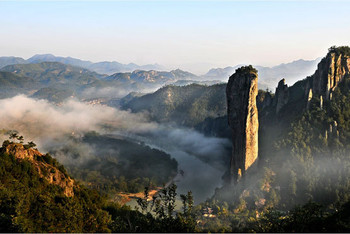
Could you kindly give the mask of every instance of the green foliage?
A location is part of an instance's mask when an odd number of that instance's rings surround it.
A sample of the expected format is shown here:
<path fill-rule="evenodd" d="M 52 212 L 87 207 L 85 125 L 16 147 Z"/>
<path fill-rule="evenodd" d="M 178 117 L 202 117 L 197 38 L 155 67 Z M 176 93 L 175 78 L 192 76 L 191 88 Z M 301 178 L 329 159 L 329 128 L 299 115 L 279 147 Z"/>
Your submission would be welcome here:
<path fill-rule="evenodd" d="M 243 66 L 241 67 L 236 69 L 236 73 L 258 73 L 258 71 L 251 65 L 247 66 Z"/>
<path fill-rule="evenodd" d="M 208 118 L 214 118 L 226 115 L 226 102 L 225 91 L 226 85 L 224 84 L 209 86 L 194 84 L 180 87 L 178 86 L 167 86 L 160 89 L 154 93 L 141 96 L 142 97 L 136 97 L 124 105 L 123 108 L 130 109 L 134 112 L 147 111 L 150 115 L 150 119 L 160 122 L 174 122 L 186 126 L 193 127 L 202 122 Z"/>
<path fill-rule="evenodd" d="M 69 97 L 74 96 L 75 92 L 67 87 L 61 87 L 51 86 L 49 87 L 45 87 L 40 89 L 32 95 L 32 97 L 41 99 L 45 99 L 51 102 L 55 102 L 57 103 L 61 102 L 65 99 Z"/>
<path fill-rule="evenodd" d="M 56 185 L 49 184 L 46 180 L 41 178 L 37 171 L 32 163 L 26 160 L 17 160 L 12 156 L 4 153 L 0 153 L 0 215 L 1 231 L 6 232 L 103 232 L 108 231 L 109 216 L 107 212 L 102 210 L 105 200 L 97 193 L 89 189 L 89 191 L 81 186 L 74 188 L 74 197 L 66 197 L 63 193 L 62 188 Z M 0 151 L 3 152 L 3 147 Z"/>
<path fill-rule="evenodd" d="M 193 200 L 192 193 L 190 192 L 186 195 L 180 195 L 183 203 L 183 212 L 174 212 L 175 208 L 176 194 L 177 196 L 176 190 L 177 186 L 175 184 L 171 184 L 170 186 L 161 190 L 157 195 L 153 196 L 152 201 L 149 200 L 148 188 L 145 188 L 144 194 L 144 198 L 138 199 L 138 204 L 142 211 L 152 224 L 153 225 L 137 226 L 140 228 L 136 231 L 145 232 L 193 232 L 196 230 L 195 217 L 193 213 L 192 214 Z M 133 225 L 129 217 L 129 228 L 140 224 L 136 223 Z"/>
<path fill-rule="evenodd" d="M 333 46 L 328 49 L 329 53 L 336 53 L 338 55 L 342 54 L 348 56 L 350 56 L 350 47 L 346 46 L 342 46 L 336 47 L 337 46 Z"/>
<path fill-rule="evenodd" d="M 31 141 L 24 145 L 25 148 L 28 149 L 36 147 L 36 144 L 32 141 Z"/>
<path fill-rule="evenodd" d="M 109 202 L 95 190 L 87 189 L 80 185 L 74 184 L 74 196 L 68 197 L 63 193 L 63 189 L 56 185 L 50 184 L 46 179 L 42 178 L 36 168 L 37 164 L 27 160 L 19 160 L 12 156 L 4 153 L 4 148 L 0 148 L 0 232 L 7 232 L 122 232 L 193 232 L 195 227 L 194 220 L 190 214 L 193 203 L 193 198 L 191 194 L 186 195 L 186 213 L 173 216 L 175 206 L 176 186 L 174 185 L 162 190 L 161 194 L 155 199 L 161 201 L 156 206 L 158 211 L 163 211 L 154 216 L 147 209 L 143 214 L 128 207 Z M 48 154 L 35 157 L 34 160 L 49 164 L 56 168 L 51 168 L 52 172 L 57 169 L 65 171 L 64 167 L 62 166 Z M 147 207 L 148 188 L 145 188 L 145 195 L 146 198 L 142 204 Z M 4 142 L 3 145 L 7 146 L 10 142 Z M 42 173 L 45 173 L 42 168 Z"/>
<path fill-rule="evenodd" d="M 135 193 L 140 192 L 146 187 L 153 189 L 167 183 L 172 177 L 176 175 L 178 165 L 175 159 L 172 159 L 169 154 L 159 150 L 153 149 L 148 146 L 129 141 L 125 139 L 117 139 L 110 137 L 88 133 L 83 139 L 72 146 L 68 145 L 59 150 L 61 154 L 70 155 L 73 160 L 85 157 L 78 146 L 86 144 L 94 146 L 96 154 L 90 156 L 81 164 L 77 164 L 73 163 L 67 166 L 68 171 L 75 178 L 85 182 L 89 187 L 94 188 L 102 192 L 110 195 L 114 195 L 119 192 L 131 192 Z M 55 155 L 58 151 L 51 151 Z"/>
<path fill-rule="evenodd" d="M 12 96 L 19 93 L 25 93 L 31 90 L 36 86 L 38 85 L 38 84 L 34 79 L 16 74 L 9 72 L 0 71 L 0 98 L 4 98 Z"/>

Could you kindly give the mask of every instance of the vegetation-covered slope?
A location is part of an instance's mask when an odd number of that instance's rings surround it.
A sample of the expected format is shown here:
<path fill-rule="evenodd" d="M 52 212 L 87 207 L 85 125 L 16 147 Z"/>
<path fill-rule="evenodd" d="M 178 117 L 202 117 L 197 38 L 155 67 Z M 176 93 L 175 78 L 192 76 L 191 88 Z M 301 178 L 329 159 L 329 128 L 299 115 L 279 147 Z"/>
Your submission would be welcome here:
<path fill-rule="evenodd" d="M 69 172 L 76 178 L 85 182 L 87 186 L 97 189 L 102 192 L 113 196 L 118 192 L 130 192 L 135 193 L 143 191 L 146 186 L 152 189 L 162 186 L 171 180 L 177 173 L 177 164 L 176 160 L 171 158 L 170 155 L 156 149 L 153 149 L 148 146 L 134 142 L 121 138 L 99 135 L 95 133 L 88 133 L 81 139 L 72 139 L 72 142 L 56 149 L 51 152 L 65 164 Z"/>
<path fill-rule="evenodd" d="M 44 85 L 65 84 L 84 85 L 89 84 L 97 80 L 98 74 L 85 69 L 68 65 L 63 64 L 56 62 L 42 62 L 44 63 L 30 64 L 24 64 L 10 65 L 5 67 L 1 69 L 3 71 L 12 72 L 18 75 L 30 77 Z"/>
<path fill-rule="evenodd" d="M 4 98 L 10 96 L 15 95 L 19 93 L 26 93 L 31 90 L 36 88 L 36 84 L 37 86 L 39 84 L 33 79 L 29 77 L 20 76 L 12 73 L 10 72 L 0 72 L 0 98 Z"/>
<path fill-rule="evenodd" d="M 123 106 L 124 109 L 130 109 L 134 112 L 139 112 L 144 111 L 148 112 L 152 120 L 160 122 L 172 122 L 181 125 L 193 127 L 205 120 L 206 118 L 222 116 L 226 114 L 225 87 L 227 86 L 223 84 L 208 86 L 194 84 L 183 86 L 184 87 L 172 86 L 167 86 L 160 89 L 154 93 L 134 98 Z"/>
<path fill-rule="evenodd" d="M 175 207 L 176 185 L 164 189 L 153 198 L 154 204 L 147 202 L 148 195 L 145 191 L 145 199 L 140 199 L 139 203 L 142 213 L 108 201 L 95 190 L 88 189 L 71 179 L 62 166 L 48 154 L 44 155 L 37 151 L 33 142 L 24 145 L 6 140 L 0 148 L 0 232 L 7 232 L 193 232 L 195 227 L 194 221 L 191 215 L 193 200 L 191 193 L 181 196 L 184 206 L 183 212 L 173 213 Z M 15 134 L 14 138 L 22 142 L 24 138 Z M 67 187 L 71 189 L 72 193 L 64 193 Z M 151 215 L 150 211 L 155 212 Z"/>
<path fill-rule="evenodd" d="M 98 193 L 91 190 L 87 190 L 72 181 L 63 168 L 49 155 L 41 155 L 38 151 L 31 149 L 29 144 L 25 145 L 6 141 L 0 149 L 0 224 L 0 228 L 2 232 L 103 232 L 108 231 L 107 225 L 110 220 L 109 214 L 101 209 L 105 201 Z M 67 189 L 71 190 L 69 194 L 65 193 Z M 55 183 L 60 180 L 63 183 Z"/>

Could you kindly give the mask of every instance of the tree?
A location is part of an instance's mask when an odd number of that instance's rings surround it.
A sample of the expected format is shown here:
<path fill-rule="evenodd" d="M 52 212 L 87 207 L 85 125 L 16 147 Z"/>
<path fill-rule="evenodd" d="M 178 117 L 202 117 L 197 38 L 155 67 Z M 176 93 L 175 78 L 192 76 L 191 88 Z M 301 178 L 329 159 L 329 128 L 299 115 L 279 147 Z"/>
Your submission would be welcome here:
<path fill-rule="evenodd" d="M 17 139 L 18 138 L 18 134 L 15 132 L 11 132 L 13 133 L 10 133 L 9 139 Z"/>
<path fill-rule="evenodd" d="M 28 148 L 33 148 L 37 145 L 32 141 L 31 141 L 27 143 Z"/>
<path fill-rule="evenodd" d="M 17 139 L 21 144 L 24 142 L 24 137 L 22 136 L 18 136 Z"/>

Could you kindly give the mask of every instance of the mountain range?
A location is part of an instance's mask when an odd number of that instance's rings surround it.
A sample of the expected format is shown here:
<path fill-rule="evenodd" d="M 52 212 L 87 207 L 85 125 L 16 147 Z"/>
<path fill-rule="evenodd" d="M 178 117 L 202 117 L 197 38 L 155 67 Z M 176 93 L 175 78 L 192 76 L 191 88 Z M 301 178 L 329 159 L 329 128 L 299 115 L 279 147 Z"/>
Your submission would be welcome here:
<path fill-rule="evenodd" d="M 288 63 L 283 63 L 279 65 L 271 67 L 257 66 L 253 66 L 258 69 L 259 77 L 259 85 L 260 89 L 267 89 L 273 90 L 276 85 L 283 77 L 290 86 L 302 78 L 311 75 L 316 70 L 317 66 L 321 59 L 322 58 L 318 58 L 314 60 L 305 60 L 301 59 Z M 203 77 L 208 80 L 213 79 L 221 80 L 226 82 L 229 76 L 233 74 L 235 70 L 244 65 L 237 65 L 223 68 L 214 68 L 209 70 Z"/>
<path fill-rule="evenodd" d="M 225 181 L 224 186 L 216 189 L 213 197 L 194 207 L 192 193 L 180 196 L 183 202 L 183 212 L 173 215 L 177 186 L 162 188 L 152 202 L 148 203 L 148 189 L 167 181 L 176 170 L 178 164 L 168 154 L 148 147 L 142 142 L 134 142 L 118 137 L 89 132 L 82 136 L 69 135 L 69 140 L 51 152 L 63 159 L 70 155 L 67 170 L 48 154 L 39 153 L 33 142 L 24 143 L 23 137 L 6 130 L 0 131 L 11 135 L 0 148 L 0 187 L 0 231 L 11 232 L 161 232 L 169 230 L 173 232 L 286 232 L 350 232 L 350 178 L 350 47 L 331 47 L 328 53 L 318 64 L 315 72 L 288 86 L 285 79 L 280 79 L 274 93 L 257 89 L 257 70 L 250 66 L 236 69 L 235 73 L 242 85 L 234 90 L 227 88 L 226 84 L 205 85 L 193 84 L 183 86 L 167 85 L 152 93 L 141 95 L 134 93 L 128 95 L 118 104 L 139 116 L 146 112 L 147 120 L 152 120 L 152 129 L 158 121 L 165 128 L 164 135 L 177 126 L 197 129 L 212 137 L 217 136 L 229 138 L 242 135 L 243 130 L 237 127 L 230 131 L 227 112 L 228 92 L 240 104 L 251 89 L 252 83 L 245 82 L 244 74 L 254 72 L 255 77 L 253 102 L 249 102 L 245 109 L 253 107 L 259 122 L 249 122 L 258 132 L 258 159 L 235 183 Z M 143 85 L 161 84 L 184 78 L 196 79 L 189 73 L 179 70 L 169 72 L 149 71 L 136 71 L 105 76 L 82 68 L 55 62 L 44 62 L 32 64 L 8 65 L 0 71 L 1 92 L 23 90 L 30 93 L 41 89 L 43 99 L 46 90 L 53 92 L 70 88 L 74 95 L 80 95 L 87 89 L 111 87 L 122 89 L 133 85 L 137 88 Z M 109 202 L 92 189 L 85 189 L 84 185 L 106 192 L 123 191 L 139 192 L 146 185 L 144 200 L 138 200 L 142 213 Z M 215 150 L 205 161 L 211 166 L 217 161 L 227 166 L 228 171 L 221 178 L 228 178 L 230 157 Z M 253 114 L 243 111 L 235 112 L 231 116 L 246 119 Z M 82 158 L 86 150 L 91 158 L 78 166 L 73 162 Z M 207 143 L 200 151 L 211 147 L 207 138 L 194 138 L 196 142 Z M 184 137 L 183 142 L 193 148 L 190 137 Z M 239 145 L 242 149 L 253 146 L 244 143 Z M 179 170 L 181 177 L 189 176 L 186 172 Z M 302 66 L 302 61 L 293 63 L 294 67 Z M 208 183 L 207 179 L 198 175 L 199 179 Z M 82 182 L 71 179 L 70 173 Z M 282 66 L 277 69 L 282 71 L 287 68 Z M 146 130 L 141 135 L 152 134 Z M 158 181 L 154 175 L 161 175 Z M 155 209 L 148 207 L 152 203 Z"/>
<path fill-rule="evenodd" d="M 120 73 L 116 73 L 110 76 L 100 74 L 81 67 L 65 64 L 58 62 L 43 62 L 39 63 L 31 63 L 8 65 L 0 69 L 0 85 L 1 97 L 9 97 L 20 93 L 29 95 L 33 94 L 34 97 L 47 99 L 56 102 L 61 102 L 66 98 L 72 96 L 76 96 L 83 99 L 90 98 L 107 97 L 112 98 L 124 96 L 133 91 L 144 92 L 154 91 L 162 86 L 166 84 L 173 83 L 179 80 L 184 80 L 197 78 L 194 74 L 177 69 L 169 72 L 151 70 L 147 71 L 141 70 L 136 70 L 132 72 Z"/>
<path fill-rule="evenodd" d="M 37 54 L 26 60 L 22 58 L 18 57 L 0 57 L 0 68 L 4 67 L 8 65 L 23 64 L 32 63 L 53 62 L 57 62 L 69 65 L 85 68 L 98 73 L 110 75 L 119 72 L 128 72 L 136 70 L 164 70 L 164 67 L 158 64 L 138 65 L 134 63 L 124 64 L 114 61 L 111 62 L 107 61 L 99 62 L 95 63 L 70 57 L 65 57 L 55 56 L 51 54 Z"/>
<path fill-rule="evenodd" d="M 40 63 L 45 62 L 56 62 L 68 65 L 80 67 L 101 74 L 112 75 L 116 73 L 132 73 L 135 71 L 148 71 L 152 70 L 161 72 L 167 69 L 163 66 L 156 64 L 138 65 L 133 63 L 125 64 L 113 61 L 114 62 L 106 61 L 95 63 L 75 58 L 55 56 L 51 54 L 37 54 L 26 60 L 19 57 L 0 57 L 0 69 L 8 65 Z M 298 80 L 312 74 L 316 69 L 317 64 L 320 60 L 320 58 L 313 60 L 305 60 L 301 59 L 288 63 L 284 63 L 273 67 L 259 66 L 260 65 L 255 66 L 259 71 L 259 85 L 261 89 L 273 89 L 277 84 L 280 79 L 284 78 L 288 84 L 293 84 Z M 188 77 L 185 79 L 192 78 L 193 82 L 206 81 L 226 82 L 228 78 L 236 69 L 243 65 L 236 65 L 223 68 L 216 68 L 210 69 L 205 75 L 197 75 L 183 71 L 183 73 Z M 147 79 L 152 79 L 154 75 L 158 76 L 160 75 L 153 72 L 153 74 L 149 74 Z M 114 76 L 123 76 L 122 74 Z M 180 71 L 178 69 L 172 71 Z"/>

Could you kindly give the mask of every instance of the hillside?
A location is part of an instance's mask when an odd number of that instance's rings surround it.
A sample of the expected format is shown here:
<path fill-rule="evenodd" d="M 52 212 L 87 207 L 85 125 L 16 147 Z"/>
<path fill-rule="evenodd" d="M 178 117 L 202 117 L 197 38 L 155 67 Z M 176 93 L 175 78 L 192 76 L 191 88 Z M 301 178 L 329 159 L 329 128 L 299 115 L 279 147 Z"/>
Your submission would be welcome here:
<path fill-rule="evenodd" d="M 125 109 L 129 109 L 134 112 L 147 112 L 152 120 L 160 122 L 174 123 L 180 125 L 191 127 L 195 126 L 203 121 L 207 118 L 215 118 L 226 114 L 225 85 L 221 84 L 210 86 L 206 86 L 195 84 L 180 87 L 171 85 L 162 88 L 151 94 L 147 94 L 140 97 L 135 97 L 121 107 Z"/>
<path fill-rule="evenodd" d="M 153 84 L 163 84 L 171 82 L 174 82 L 178 80 L 185 79 L 196 78 L 197 76 L 191 73 L 183 71 L 179 69 L 168 72 L 151 70 L 149 71 L 137 70 L 130 73 L 117 73 L 110 76 L 106 77 L 106 80 L 112 81 L 127 82 L 148 83 Z"/>
<path fill-rule="evenodd" d="M 4 67 L 8 65 L 23 64 L 28 63 L 25 59 L 18 57 L 0 57 L 0 68 Z"/>
<path fill-rule="evenodd" d="M 108 86 L 107 82 L 99 80 L 104 76 L 90 71 L 89 70 L 56 62 L 42 62 L 44 63 L 30 64 L 24 64 L 10 65 L 0 69 L 0 84 L 4 91 L 2 94 L 3 98 L 23 93 L 36 98 L 46 99 L 52 102 L 61 102 L 65 99 L 72 96 L 78 96 L 87 89 L 91 88 L 104 87 Z"/>
<path fill-rule="evenodd" d="M 30 77 L 40 83 L 47 86 L 52 85 L 58 84 L 75 85 L 73 86 L 82 85 L 86 85 L 96 81 L 98 77 L 101 77 L 101 75 L 82 68 L 72 66 L 63 64 L 56 62 L 42 62 L 44 63 L 32 64 L 24 64 L 10 65 L 5 67 L 0 70 L 14 73 L 21 76 Z"/>
<path fill-rule="evenodd" d="M 94 132 L 91 132 L 84 135 L 81 139 L 72 137 L 72 141 L 59 147 L 55 147 L 49 152 L 58 159 L 66 166 L 68 171 L 76 178 L 85 183 L 88 187 L 96 189 L 103 193 L 113 197 L 120 192 L 130 192 L 135 193 L 143 191 L 146 186 L 152 189 L 156 188 L 168 183 L 177 174 L 178 164 L 176 160 L 164 152 L 136 142 L 120 137 L 104 135 L 100 135 Z"/>
<path fill-rule="evenodd" d="M 29 93 L 27 92 L 36 88 L 38 84 L 35 80 L 29 77 L 20 76 L 12 73 L 10 72 L 1 72 L 0 70 L 0 98 L 4 98 L 6 97 L 13 96 L 19 93 Z"/>
<path fill-rule="evenodd" d="M 0 149 L 0 179 L 1 183 L 0 190 L 0 221 L 1 225 L 0 230 L 3 232 L 103 232 L 108 231 L 107 225 L 110 219 L 107 212 L 102 210 L 103 200 L 96 192 L 88 190 L 80 186 L 71 178 L 60 164 L 48 154 L 44 155 L 31 147 L 35 146 L 33 143 L 23 144 L 5 141 Z"/>
<path fill-rule="evenodd" d="M 87 189 L 69 176 L 64 167 L 48 154 L 41 154 L 35 147 L 34 143 L 23 144 L 23 137 L 13 133 L 10 140 L 6 140 L 0 148 L 0 232 L 70 232 L 76 233 L 105 232 L 193 232 L 195 226 L 192 218 L 186 210 L 182 213 L 178 212 L 176 216 L 172 216 L 176 193 L 176 186 L 162 189 L 158 195 L 153 198 L 158 201 L 153 211 L 155 216 L 151 215 L 146 198 L 141 198 L 139 203 L 142 213 L 109 201 L 94 190 Z M 181 195 L 184 199 L 184 205 L 192 210 L 193 199 L 190 195 Z"/>

